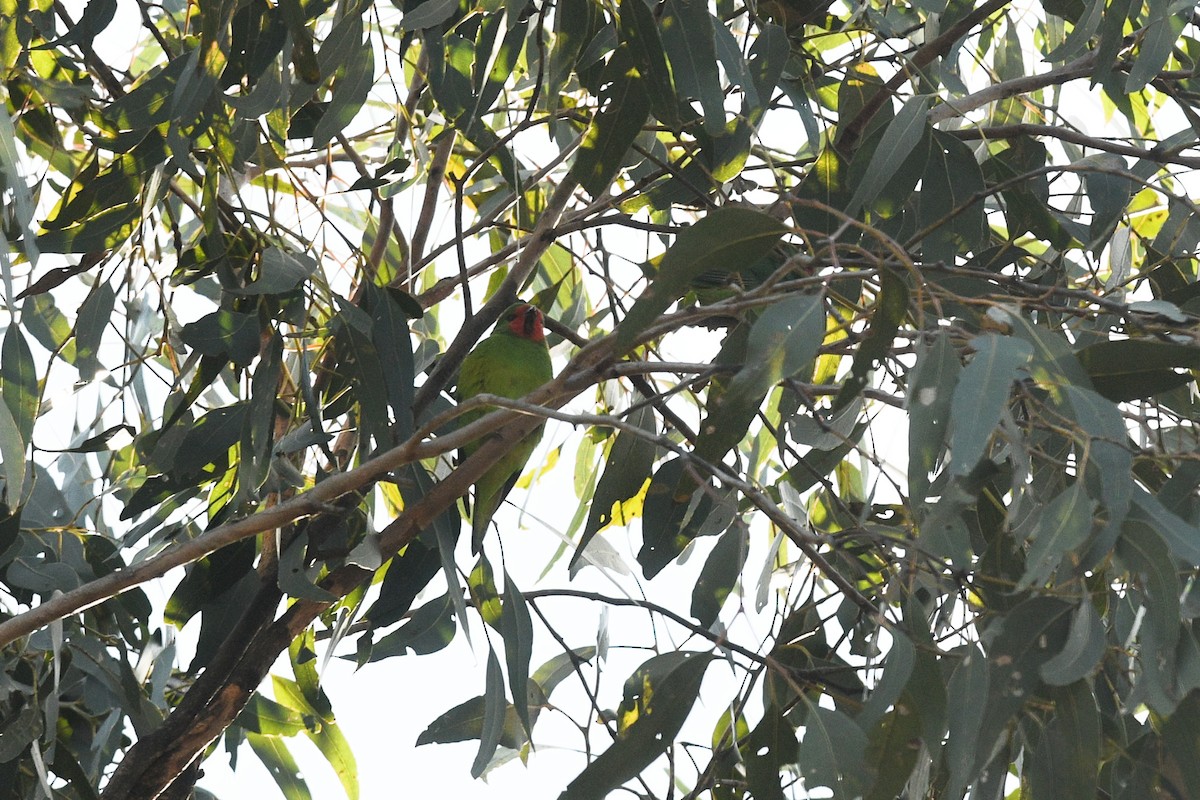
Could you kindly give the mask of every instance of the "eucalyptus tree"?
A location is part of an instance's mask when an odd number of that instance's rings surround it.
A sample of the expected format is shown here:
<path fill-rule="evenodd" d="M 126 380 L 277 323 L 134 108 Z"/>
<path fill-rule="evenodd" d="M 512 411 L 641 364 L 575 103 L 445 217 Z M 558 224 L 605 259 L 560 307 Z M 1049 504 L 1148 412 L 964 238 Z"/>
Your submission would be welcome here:
<path fill-rule="evenodd" d="M 0 0 L 4 227 L 0 429 L 4 505 L 0 522 L 0 797 L 188 797 L 206 757 L 248 741 L 290 797 L 308 797 L 287 742 L 303 734 L 318 744 L 352 798 L 359 794 L 354 751 L 322 686 L 318 658 L 340 657 L 405 678 L 415 659 L 466 640 L 483 666 L 415 743 L 476 741 L 473 776 L 549 742 L 580 752 L 565 798 L 600 798 L 622 786 L 649 797 L 938 797 L 1128 798 L 1200 796 L 1200 600 L 1192 591 L 1200 558 L 1195 372 L 1200 366 L 1195 169 L 1200 165 L 1200 21 L 1190 1 L 908 2 L 495 0 L 214 0 L 210 3 Z M 520 400 L 482 395 L 456 407 L 452 390 L 461 360 L 518 297 L 546 314 L 556 377 Z M 541 424 L 548 433 L 477 556 L 462 533 L 471 484 Z M 175 629 L 195 638 L 194 659 L 179 658 Z M 268 674 L 283 653 L 291 674 Z"/>

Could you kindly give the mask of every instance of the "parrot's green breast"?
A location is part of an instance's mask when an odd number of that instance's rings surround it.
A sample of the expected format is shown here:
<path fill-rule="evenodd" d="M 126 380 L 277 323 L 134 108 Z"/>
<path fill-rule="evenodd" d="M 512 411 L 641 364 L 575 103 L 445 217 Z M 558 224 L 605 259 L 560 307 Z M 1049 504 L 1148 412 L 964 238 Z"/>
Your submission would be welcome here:
<path fill-rule="evenodd" d="M 457 394 L 460 403 L 480 394 L 492 394 L 514 399 L 521 398 L 552 379 L 552 365 L 545 341 L 535 341 L 501 329 L 482 341 L 464 358 L 460 371 Z M 490 520 L 519 477 L 522 469 L 534 451 L 542 433 L 540 425 L 503 456 L 479 478 L 475 485 L 472 519 L 472 549 L 478 552 Z M 469 411 L 460 418 L 464 426 L 494 410 L 486 407 Z M 469 457 L 480 446 L 481 439 L 464 446 L 462 457 Z"/>

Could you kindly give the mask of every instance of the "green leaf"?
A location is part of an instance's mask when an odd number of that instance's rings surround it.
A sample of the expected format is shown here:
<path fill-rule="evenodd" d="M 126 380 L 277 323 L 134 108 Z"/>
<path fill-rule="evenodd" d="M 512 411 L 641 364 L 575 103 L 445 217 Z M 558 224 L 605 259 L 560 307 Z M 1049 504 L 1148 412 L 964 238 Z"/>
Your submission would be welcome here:
<path fill-rule="evenodd" d="M 246 740 L 275 781 L 286 800 L 311 800 L 312 796 L 301 774 L 299 767 L 286 745 L 279 737 L 262 735 L 254 733 L 247 733 Z"/>
<path fill-rule="evenodd" d="M 1101 722 L 1095 699 L 1087 681 L 1079 681 L 1068 686 L 1056 689 L 1051 693 L 1054 700 L 1055 715 L 1042 731 L 1036 748 L 1024 773 L 1028 778 L 1032 796 L 1071 800 L 1093 800 L 1097 795 L 1101 741 Z"/>
<path fill-rule="evenodd" d="M 415 368 L 411 333 L 408 320 L 421 317 L 421 309 L 412 296 L 398 289 L 389 287 L 382 289 L 368 283 L 364 288 L 367 309 L 372 318 L 371 338 L 378 355 L 388 400 L 395 422 L 395 436 L 399 441 L 410 437 L 414 431 L 412 406 L 414 390 Z"/>
<path fill-rule="evenodd" d="M 416 742 L 417 746 L 434 743 L 450 743 L 480 739 L 483 729 L 484 712 L 486 701 L 484 696 L 477 696 L 451 709 L 440 716 L 421 733 Z M 500 740 L 500 744 L 510 749 L 516 750 L 522 747 L 526 740 L 521 722 L 512 707 L 508 706 L 505 712 L 503 731 Z"/>
<path fill-rule="evenodd" d="M 1151 669 L 1156 661 L 1163 660 L 1162 667 L 1166 667 L 1167 653 L 1174 654 L 1180 626 L 1180 597 L 1182 589 L 1175 565 L 1159 532 L 1151 525 L 1132 519 L 1127 521 L 1114 552 L 1126 569 L 1140 577 L 1138 594 L 1146 610 L 1146 621 L 1153 630 L 1152 637 L 1142 636 L 1141 659 L 1146 669 Z"/>
<path fill-rule="evenodd" d="M 1012 718 L 1030 698 L 1034 697 L 1040 685 L 1040 666 L 1061 651 L 1067 635 L 1071 605 L 1053 597 L 1034 597 L 1018 604 L 1003 617 L 999 633 L 987 649 L 989 673 L 986 701 L 969 707 L 973 725 L 979 730 L 975 746 L 974 771 L 982 769 Z"/>
<path fill-rule="evenodd" d="M 808 710 L 805 719 L 805 732 L 798 749 L 798 764 L 807 789 L 822 785 L 832 790 L 835 800 L 852 800 L 863 795 L 865 785 L 866 763 L 864 759 L 868 743 L 868 736 L 843 712 L 818 706 L 806 696 L 801 697 Z"/>
<path fill-rule="evenodd" d="M 1195 755 L 1200 752 L 1200 728 L 1195 721 L 1200 718 L 1200 690 L 1193 690 L 1176 708 L 1163 727 L 1162 739 L 1167 753 L 1171 756 L 1181 775 L 1187 796 L 1194 797 L 1200 796 L 1200 760 Z"/>
<path fill-rule="evenodd" d="M 248 732 L 268 736 L 293 736 L 318 724 L 315 718 L 306 718 L 304 714 L 265 697 L 257 691 L 236 718 L 236 723 Z"/>
<path fill-rule="evenodd" d="M 35 365 L 31 351 L 19 325 L 10 325 L 5 331 L 0 354 L 0 393 L 11 414 L 20 437 L 25 442 L 31 441 L 40 403 L 40 392 Z M 28 320 L 23 313 L 23 319 Z"/>
<path fill-rule="evenodd" d="M 686 293 L 694 278 L 711 270 L 728 270 L 730 264 L 751 264 L 766 256 L 788 229 L 779 221 L 764 213 L 736 206 L 724 206 L 712 212 L 690 227 L 680 232 L 672 246 L 663 254 L 658 271 L 649 287 L 636 301 L 614 332 L 618 350 L 624 351 L 634 344 L 643 330 Z"/>
<path fill-rule="evenodd" d="M 1025 572 L 1017 586 L 1018 591 L 1035 584 L 1043 584 L 1066 555 L 1084 544 L 1093 528 L 1093 514 L 1097 504 L 1088 497 L 1082 481 L 1077 480 L 1042 509 L 1038 513 L 1037 519 L 1029 535 L 1032 542 L 1027 555 Z"/>
<path fill-rule="evenodd" d="M 970 363 L 962 371 L 952 399 L 950 420 L 951 474 L 965 475 L 972 471 L 985 454 L 988 442 L 1008 403 L 1011 386 L 1032 353 L 1032 347 L 1023 340 L 989 334 L 974 338 L 971 343 L 976 351 Z"/>
<path fill-rule="evenodd" d="M 431 548 L 420 538 L 409 543 L 403 551 L 392 559 L 382 582 L 379 586 L 379 595 L 375 602 L 368 610 L 365 615 L 373 627 L 384 627 L 399 621 L 407 612 L 416 597 L 440 570 L 441 560 L 435 548 Z"/>
<path fill-rule="evenodd" d="M 1056 655 L 1040 666 L 1039 673 L 1043 681 L 1054 686 L 1065 686 L 1085 678 L 1099 664 L 1107 644 L 1104 624 L 1089 598 L 1085 597 L 1072 617 L 1069 631 L 1063 649 Z"/>
<path fill-rule="evenodd" d="M 610 792 L 638 775 L 671 747 L 698 696 L 704 673 L 712 658 L 712 654 L 683 651 L 674 651 L 652 657 L 626 680 L 624 698 L 618 711 L 621 722 L 618 739 L 578 775 L 560 796 L 560 800 L 601 800 Z"/>
<path fill-rule="evenodd" d="M 532 727 L 527 690 L 533 642 L 532 622 L 524 596 L 515 585 L 507 570 L 504 577 L 504 601 L 501 619 L 501 631 L 504 641 L 509 683 L 514 708 L 526 731 L 530 732 Z"/>
<path fill-rule="evenodd" d="M 73 363 L 75 356 L 75 346 L 73 341 L 69 341 L 72 335 L 72 327 L 66 317 L 56 305 L 54 299 L 48 294 L 39 294 L 26 297 L 21 310 L 21 324 L 26 331 L 48 351 L 58 353 L 69 362 Z"/>
<path fill-rule="evenodd" d="M 1097 392 L 1112 401 L 1121 402 L 1152 397 L 1191 382 L 1193 378 L 1189 373 L 1175 371 L 1200 369 L 1200 350 L 1194 346 L 1146 339 L 1104 340 L 1080 350 L 1077 355 L 1092 381 Z"/>
<path fill-rule="evenodd" d="M 621 0 L 618 10 L 618 39 L 627 49 L 634 67 L 640 75 L 649 99 L 651 110 L 660 121 L 672 126 L 679 126 L 678 102 L 671 70 L 651 9 L 641 0 Z"/>
<path fill-rule="evenodd" d="M 1167 544 L 1173 554 L 1177 557 L 1192 565 L 1200 566 L 1200 527 L 1183 519 L 1163 506 L 1157 498 L 1139 487 L 1134 487 L 1133 508 L 1129 517 L 1156 531 Z"/>
<path fill-rule="evenodd" d="M 823 295 L 796 294 L 786 297 L 767 308 L 754 323 L 748 340 L 746 365 L 733 377 L 725 396 L 762 398 L 779 381 L 791 377 L 813 362 L 824 336 L 825 328 L 825 308 Z"/>
<path fill-rule="evenodd" d="M 460 4 L 459 0 L 425 0 L 403 15 L 399 27 L 402 31 L 415 31 L 437 27 L 451 18 L 458 9 Z"/>
<path fill-rule="evenodd" d="M 991 688 L 987 659 L 977 646 L 969 646 L 964 657 L 955 668 L 947 686 L 948 723 L 949 727 L 946 749 L 946 762 L 950 772 L 946 792 L 948 797 L 961 797 L 967 784 L 973 776 L 973 767 L 980 747 L 990 753 L 990 742 L 980 742 L 980 710 L 985 707 Z"/>
<path fill-rule="evenodd" d="M 667 0 L 661 18 L 662 44 L 669 60 L 676 89 L 681 98 L 698 100 L 704 112 L 705 130 L 714 136 L 724 132 L 725 122 L 724 95 L 720 81 L 714 37 L 714 24 L 707 5 L 696 0 Z"/>
<path fill-rule="evenodd" d="M 1126 79 L 1125 91 L 1130 94 L 1140 92 L 1164 67 L 1186 24 L 1186 15 L 1177 12 L 1173 14 L 1167 13 L 1171 5 L 1169 0 L 1152 0 L 1148 3 L 1149 9 L 1149 21 L 1145 26 L 1135 60 Z"/>
<path fill-rule="evenodd" d="M 548 697 L 560 682 L 567 677 L 576 672 L 578 663 L 590 661 L 596 654 L 596 647 L 588 646 L 561 653 L 548 660 L 537 669 L 530 678 L 539 687 L 544 695 Z"/>
<path fill-rule="evenodd" d="M 406 655 L 410 650 L 417 655 L 426 655 L 441 650 L 451 642 L 456 632 L 455 607 L 450 596 L 446 594 L 424 604 L 412 613 L 408 621 L 398 629 L 386 635 L 372 645 L 370 661 L 378 661 L 389 657 Z M 437 567 L 436 561 L 432 566 L 435 575 Z"/>
<path fill-rule="evenodd" d="M 707 559 L 692 593 L 690 614 L 705 628 L 711 627 L 716 621 L 727 597 L 732 592 L 745 561 L 749 532 L 743 525 L 735 524 L 720 538 Z"/>
<path fill-rule="evenodd" d="M 10 511 L 17 509 L 22 503 L 25 489 L 27 465 L 26 460 L 26 445 L 18 428 L 18 423 L 11 412 L 7 402 L 0 402 L 0 459 L 4 472 L 4 501 Z"/>
<path fill-rule="evenodd" d="M 895 335 L 908 313 L 908 287 L 904 278 L 891 270 L 885 269 L 880 272 L 881 283 L 878 300 L 865 336 L 854 355 L 850 373 L 834 401 L 833 410 L 840 409 L 860 394 L 867 384 L 870 371 L 892 350 Z"/>
<path fill-rule="evenodd" d="M 485 683 L 484 705 L 481 725 L 480 744 L 471 767 L 472 778 L 479 778 L 485 771 L 501 741 L 504 731 L 505 718 L 508 705 L 505 699 L 502 671 L 494 650 L 489 649 Z"/>
<path fill-rule="evenodd" d="M 222 309 L 211 313 L 194 322 L 186 324 L 180 332 L 180 338 L 191 347 L 206 356 L 223 356 L 241 366 L 247 366 L 258 355 L 260 340 L 259 320 L 256 314 L 230 311 Z"/>
<path fill-rule="evenodd" d="M 337 776 L 349 800 L 358 800 L 360 795 L 357 764 L 352 748 L 337 724 L 331 720 L 326 720 L 315 730 L 307 729 L 306 733 L 311 741 L 315 744 Z"/>
<path fill-rule="evenodd" d="M 907 399 L 909 418 L 909 457 L 908 476 L 910 499 L 915 504 L 922 503 L 929 486 L 929 476 L 936 468 L 941 459 L 946 436 L 952 399 L 962 370 L 946 331 L 936 331 L 929 342 L 922 341 L 917 344 L 916 362 L 910 377 Z"/>
<path fill-rule="evenodd" d="M 348 54 L 337 69 L 329 104 L 313 130 L 313 147 L 322 148 L 336 135 L 346 128 L 362 108 L 374 83 L 374 48 L 370 39 L 363 43 L 362 11 L 368 7 L 363 4 L 357 6 L 359 13 L 347 13 L 338 24 L 351 26 L 347 32 L 351 46 Z M 326 55 L 323 46 L 319 55 Z M 407 14 L 401 24 L 408 19 Z"/>
<path fill-rule="evenodd" d="M 858 184 L 845 210 L 848 215 L 856 216 L 867 200 L 880 194 L 918 144 L 929 129 L 926 115 L 932 99 L 924 94 L 909 98 L 885 131 L 869 162 L 862 182 Z"/>
<path fill-rule="evenodd" d="M 605 69 L 599 101 L 599 110 L 593 118 L 575 158 L 570 175 L 595 199 L 606 193 L 625 160 L 628 152 L 641 130 L 650 111 L 651 104 L 645 80 L 636 70 L 627 47 L 621 46 L 613 53 Z"/>
<path fill-rule="evenodd" d="M 76 334 L 76 366 L 79 370 L 81 379 L 92 380 L 101 365 L 98 359 L 98 354 L 103 333 L 112 320 L 116 297 L 115 292 L 106 280 L 97 284 L 81 306 L 75 328 Z"/>
<path fill-rule="evenodd" d="M 788 796 L 782 791 L 780 774 L 785 766 L 796 763 L 798 756 L 798 744 L 795 730 L 776 706 L 771 705 L 766 709 L 763 717 L 742 746 L 742 756 L 745 766 L 746 780 L 752 796 L 757 800 L 784 800 Z"/>
<path fill-rule="evenodd" d="M 865 761 L 875 775 L 869 791 L 865 796 L 866 800 L 891 800 L 902 795 L 905 785 L 913 771 L 920 753 L 920 719 L 910 702 L 899 702 L 870 731 Z"/>
<path fill-rule="evenodd" d="M 918 200 L 917 223 L 922 230 L 938 224 L 920 243 L 924 261 L 952 264 L 959 253 L 976 251 L 984 242 L 988 231 L 983 196 L 986 190 L 983 174 L 969 146 L 946 132 L 934 130 L 932 136 L 929 158 L 926 162 Z"/>
<path fill-rule="evenodd" d="M 636 496 L 650 476 L 657 450 L 656 445 L 645 437 L 622 429 L 616 436 L 605 464 L 603 473 L 592 496 L 588 519 L 571 561 L 573 567 L 596 533 L 609 524 L 625 522 L 614 517 L 614 509 L 620 509 L 620 504 Z M 627 421 L 631 425 L 650 434 L 655 433 L 655 416 L 651 407 L 647 405 L 630 414 Z"/>
<path fill-rule="evenodd" d="M 273 295 L 285 293 L 297 288 L 317 270 L 318 262 L 306 253 L 294 252 L 277 247 L 268 247 L 261 254 L 256 278 L 244 287 L 233 292 L 242 295 Z"/>
<path fill-rule="evenodd" d="M 643 543 L 636 556 L 646 578 L 651 578 L 680 555 L 691 541 L 701 535 L 712 535 L 723 532 L 735 519 L 736 503 L 730 490 L 717 488 L 710 483 L 698 488 L 686 471 L 685 460 L 675 457 L 663 463 L 655 473 L 647 490 L 643 507 Z"/>
<path fill-rule="evenodd" d="M 865 730 L 871 729 L 884 715 L 886 711 L 897 703 L 909 682 L 916 662 L 916 649 L 910 639 L 899 631 L 895 631 L 891 648 L 888 652 L 882 675 L 860 713 L 856 718 L 856 723 Z"/>

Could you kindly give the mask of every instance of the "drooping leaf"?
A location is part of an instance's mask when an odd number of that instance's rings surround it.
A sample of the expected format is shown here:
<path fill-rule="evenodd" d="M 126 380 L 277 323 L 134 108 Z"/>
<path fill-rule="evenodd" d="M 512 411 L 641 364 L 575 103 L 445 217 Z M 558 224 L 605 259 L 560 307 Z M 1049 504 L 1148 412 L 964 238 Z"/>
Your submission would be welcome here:
<path fill-rule="evenodd" d="M 719 540 L 706 561 L 692 594 L 691 613 L 701 626 L 710 627 L 717 619 L 726 599 L 731 592 L 744 564 L 746 556 L 748 532 L 742 525 L 732 525 Z"/>
<path fill-rule="evenodd" d="M 625 681 L 625 697 L 618 711 L 620 732 L 616 741 L 577 776 L 560 796 L 560 800 L 601 800 L 611 791 L 638 775 L 671 746 L 697 698 L 704 673 L 712 658 L 711 654 L 682 651 L 675 651 L 652 657 Z"/>
<path fill-rule="evenodd" d="M 683 296 L 694 279 L 707 271 L 727 269 L 729 264 L 752 263 L 765 256 L 776 244 L 786 231 L 785 227 L 772 217 L 761 212 L 739 207 L 727 206 L 714 211 L 680 233 L 671 247 L 664 253 L 651 286 L 637 299 L 615 331 L 618 349 L 628 348 L 636 341 L 640 333 L 674 302 Z"/>
<path fill-rule="evenodd" d="M 1062 798 L 1066 800 L 1092 800 L 1096 797 L 1101 745 L 1101 722 L 1095 699 L 1087 682 L 1079 681 L 1053 691 L 1055 715 L 1041 731 L 1037 747 L 1033 752 L 1026 772 L 1034 796 Z"/>
<path fill-rule="evenodd" d="M 627 47 L 620 47 L 614 52 L 605 70 L 604 82 L 606 86 L 599 96 L 599 108 L 576 155 L 571 173 L 573 178 L 594 197 L 600 197 L 607 191 L 647 118 L 651 107 L 649 93 L 644 80 L 633 68 L 633 59 Z"/>
<path fill-rule="evenodd" d="M 806 697 L 802 699 L 807 707 L 805 719 L 805 731 L 798 750 L 798 765 L 807 787 L 828 787 L 836 800 L 851 800 L 862 795 L 865 789 L 865 765 L 864 758 L 868 744 L 868 736 L 849 717 L 840 711 L 817 706 Z"/>
<path fill-rule="evenodd" d="M 950 411 L 951 473 L 957 475 L 964 475 L 971 471 L 985 454 L 987 444 L 1008 402 L 1011 386 L 1032 352 L 1030 345 L 1022 340 L 988 334 L 978 337 L 973 342 L 975 353 L 970 363 L 962 370 L 954 393 Z"/>
<path fill-rule="evenodd" d="M 504 640 L 506 661 L 512 704 L 526 731 L 530 732 L 532 728 L 527 692 L 533 643 L 533 633 L 531 617 L 524 596 L 506 572 L 504 582 L 504 604 L 501 619 L 501 632 Z"/>
<path fill-rule="evenodd" d="M 609 524 L 622 522 L 615 515 L 614 509 L 620 508 L 619 504 L 637 495 L 650 475 L 657 449 L 653 442 L 630 431 L 621 431 L 617 435 L 605 464 L 603 473 L 592 496 L 587 522 L 571 562 L 573 566 L 597 532 Z M 654 412 L 649 405 L 629 415 L 629 424 L 650 434 L 654 433 L 655 421 Z"/>

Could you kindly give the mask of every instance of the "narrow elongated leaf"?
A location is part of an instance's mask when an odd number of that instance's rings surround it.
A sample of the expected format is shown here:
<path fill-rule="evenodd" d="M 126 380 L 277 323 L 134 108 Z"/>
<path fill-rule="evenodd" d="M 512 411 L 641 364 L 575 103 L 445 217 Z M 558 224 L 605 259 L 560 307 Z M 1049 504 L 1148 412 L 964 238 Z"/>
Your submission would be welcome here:
<path fill-rule="evenodd" d="M 626 155 L 643 126 L 650 111 L 651 103 L 644 79 L 633 69 L 632 58 L 627 49 L 623 47 L 615 51 L 606 67 L 604 80 L 607 88 L 602 91 L 599 98 L 600 107 L 586 133 L 571 170 L 572 177 L 595 198 L 605 194 L 625 159 Z"/>
<path fill-rule="evenodd" d="M 939 330 L 928 344 L 922 343 L 918 345 L 915 365 L 910 378 L 907 400 L 909 423 L 909 456 L 908 477 L 911 502 L 921 503 L 929 486 L 929 475 L 933 472 L 941 458 L 947 433 L 951 404 L 961 370 L 947 332 Z"/>
<path fill-rule="evenodd" d="M 675 86 L 681 98 L 698 100 L 704 112 L 706 130 L 713 134 L 723 133 L 725 121 L 724 96 L 720 82 L 714 38 L 714 26 L 706 3 L 695 0 L 667 0 L 660 23 L 663 45 L 670 63 Z M 737 60 L 742 61 L 738 53 Z"/>
<path fill-rule="evenodd" d="M 16 429 L 24 442 L 31 441 L 40 401 L 40 394 L 36 369 L 31 350 L 19 325 L 10 325 L 5 331 L 0 353 L 0 394 L 12 415 Z M 29 323 L 29 318 L 23 313 L 23 319 Z M 27 301 L 25 308 L 29 308 L 31 302 Z"/>
<path fill-rule="evenodd" d="M 277 736 L 265 736 L 254 733 L 247 733 L 246 738 L 252 749 L 271 775 L 286 800 L 311 800 L 312 796 L 301 774 L 299 767 L 283 740 Z"/>
<path fill-rule="evenodd" d="M 893 177 L 928 129 L 927 114 L 931 98 L 924 95 L 917 95 L 907 100 L 883 135 L 868 165 L 864 179 L 856 188 L 845 211 L 848 215 L 855 216 L 867 200 L 879 194 Z"/>
<path fill-rule="evenodd" d="M 339 779 L 348 800 L 358 800 L 360 795 L 357 764 L 352 748 L 336 722 L 326 720 L 315 730 L 306 730 L 306 734 L 322 754 Z"/>
<path fill-rule="evenodd" d="M 638 775 L 671 746 L 697 698 L 704 673 L 712 657 L 709 653 L 676 651 L 652 657 L 626 680 L 624 700 L 619 711 L 621 717 L 620 734 L 615 742 L 578 775 L 560 796 L 560 800 L 601 800 L 611 791 Z"/>
<path fill-rule="evenodd" d="M 1148 397 L 1190 382 L 1193 376 L 1176 369 L 1200 369 L 1200 348 L 1189 345 L 1151 340 L 1129 339 L 1098 342 L 1083 349 L 1077 355 L 1089 375 L 1097 392 L 1109 399 L 1118 402 Z"/>
<path fill-rule="evenodd" d="M 678 105 L 672 73 L 653 14 L 648 6 L 641 0 L 621 0 L 619 7 L 618 35 L 621 42 L 627 47 L 635 68 L 641 74 L 653 113 L 661 121 L 670 125 L 679 125 Z"/>
<path fill-rule="evenodd" d="M 1157 531 L 1175 556 L 1190 564 L 1200 566 L 1200 527 L 1183 519 L 1164 507 L 1157 498 L 1139 487 L 1135 487 L 1133 497 L 1134 508 L 1129 515 L 1134 519 Z"/>
<path fill-rule="evenodd" d="M 692 593 L 690 614 L 704 627 L 710 627 L 717 619 L 726 599 L 733 589 L 745 560 L 749 532 L 744 526 L 735 524 L 721 537 L 707 559 Z"/>
<path fill-rule="evenodd" d="M 966 656 L 954 670 L 947 686 L 948 714 L 949 731 L 946 754 L 950 775 L 946 790 L 949 796 L 960 797 L 973 775 L 973 767 L 980 744 L 979 712 L 985 705 L 991 688 L 987 660 L 983 653 L 975 646 L 966 650 Z"/>
<path fill-rule="evenodd" d="M 1101 743 L 1101 726 L 1096 701 L 1087 682 L 1080 681 L 1053 691 L 1055 716 L 1043 730 L 1026 772 L 1034 797 L 1050 797 L 1065 800 L 1093 800 L 1097 795 L 1097 784 Z"/>
<path fill-rule="evenodd" d="M 644 437 L 628 431 L 621 431 L 617 435 L 605 464 L 604 471 L 592 496 L 588 519 L 579 543 L 571 561 L 573 567 L 596 533 L 609 524 L 622 522 L 614 516 L 614 508 L 620 508 L 619 504 L 637 495 L 651 475 L 657 447 Z M 630 415 L 628 422 L 639 429 L 654 434 L 656 422 L 651 406 L 646 406 Z"/>
<path fill-rule="evenodd" d="M 855 353 L 848 378 L 836 397 L 833 406 L 835 410 L 842 408 L 861 392 L 867 384 L 869 372 L 891 351 L 895 335 L 908 312 L 908 287 L 904 278 L 890 270 L 883 270 L 880 275 L 881 283 L 878 300 L 866 336 Z"/>
<path fill-rule="evenodd" d="M 864 789 L 865 765 L 864 758 L 868 743 L 868 736 L 843 712 L 818 706 L 805 696 L 803 700 L 808 710 L 805 719 L 805 732 L 798 751 L 798 764 L 807 788 L 819 786 L 828 787 L 836 800 L 852 800 L 863 795 Z"/>
<path fill-rule="evenodd" d="M 561 681 L 576 671 L 576 664 L 588 662 L 596 656 L 596 647 L 588 646 L 561 653 L 550 659 L 540 666 L 529 679 L 539 686 L 543 694 L 548 697 Z"/>
<path fill-rule="evenodd" d="M 514 708 L 526 731 L 531 731 L 532 726 L 528 701 L 528 685 L 533 641 L 533 634 L 531 618 L 524 596 L 515 585 L 510 575 L 505 571 L 504 580 L 504 602 L 501 620 L 501 631 L 504 641 L 509 683 Z"/>
<path fill-rule="evenodd" d="M 308 728 L 315 720 L 306 720 L 303 714 L 268 698 L 256 692 L 237 718 L 236 723 L 250 732 L 266 735 L 275 735 L 292 736 Z"/>
<path fill-rule="evenodd" d="M 747 347 L 747 362 L 730 383 L 728 395 L 765 397 L 766 392 L 781 380 L 792 376 L 813 361 L 824 336 L 825 326 L 824 299 L 822 295 L 799 294 L 790 296 L 767 308 L 752 327 Z"/>
<path fill-rule="evenodd" d="M 103 333 L 112 320 L 116 297 L 115 292 L 106 280 L 96 285 L 81 307 L 76 324 L 76 365 L 83 380 L 91 380 L 101 365 L 98 359 L 98 353 Z"/>
<path fill-rule="evenodd" d="M 1087 496 L 1082 481 L 1076 481 L 1039 512 L 1038 519 L 1029 535 L 1032 542 L 1026 560 L 1026 570 L 1018 585 L 1018 590 L 1044 582 L 1066 554 L 1083 545 L 1093 527 L 1093 514 L 1097 504 Z"/>
<path fill-rule="evenodd" d="M 484 705 L 479 748 L 471 767 L 471 776 L 478 779 L 485 771 L 501 741 L 504 732 L 505 712 L 508 707 L 505 697 L 502 671 L 495 651 L 489 648 L 485 684 Z"/>
<path fill-rule="evenodd" d="M 662 258 L 656 275 L 650 287 L 637 299 L 615 331 L 618 349 L 628 348 L 635 342 L 639 334 L 673 303 L 684 296 L 694 278 L 710 270 L 728 270 L 730 264 L 751 264 L 766 256 L 787 230 L 781 222 L 762 212 L 735 206 L 725 206 L 704 217 L 694 225 L 681 232 Z"/>
<path fill-rule="evenodd" d="M 976 351 L 970 363 L 962 371 L 952 400 L 950 421 L 951 473 L 957 475 L 967 475 L 985 454 L 987 444 L 1008 402 L 1011 386 L 1018 377 L 1020 368 L 1027 362 L 1032 352 L 1031 346 L 1023 340 L 986 334 L 972 341 Z"/>
<path fill-rule="evenodd" d="M 375 642 L 371 647 L 370 661 L 376 661 L 395 656 L 405 656 L 410 650 L 417 655 L 425 655 L 443 649 L 453 638 L 456 631 L 455 606 L 449 595 L 443 595 L 419 607 L 404 625 Z"/>
<path fill-rule="evenodd" d="M 26 479 L 26 445 L 18 428 L 17 423 L 6 402 L 0 402 L 0 457 L 4 472 L 4 500 L 10 511 L 14 510 L 21 505 Z"/>
<path fill-rule="evenodd" d="M 420 734 L 416 741 L 417 746 L 435 743 L 450 743 L 481 739 L 486 701 L 485 696 L 477 696 L 458 705 L 441 715 Z M 502 746 L 515 750 L 521 748 L 526 740 L 522 725 L 513 708 L 506 705 L 503 730 L 500 740 Z"/>
<path fill-rule="evenodd" d="M 1041 665 L 1039 673 L 1043 681 L 1054 686 L 1065 686 L 1084 678 L 1097 666 L 1107 645 L 1103 622 L 1089 599 L 1085 598 L 1072 617 L 1071 624 L 1064 647 L 1058 654 Z"/>

